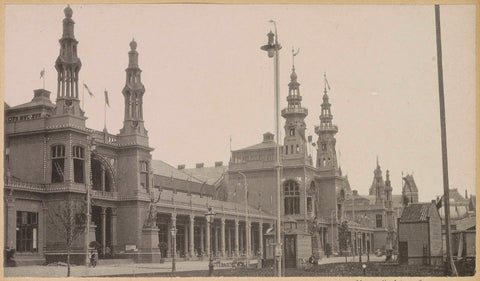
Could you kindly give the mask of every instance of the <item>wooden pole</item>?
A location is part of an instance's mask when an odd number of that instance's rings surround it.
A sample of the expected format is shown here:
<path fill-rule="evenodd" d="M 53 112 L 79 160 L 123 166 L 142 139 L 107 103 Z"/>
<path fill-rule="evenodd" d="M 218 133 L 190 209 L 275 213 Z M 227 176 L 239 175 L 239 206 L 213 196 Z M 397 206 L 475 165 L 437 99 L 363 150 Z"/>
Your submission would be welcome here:
<path fill-rule="evenodd" d="M 453 260 L 451 252 L 451 230 L 450 221 L 449 198 L 449 189 L 448 166 L 446 135 L 445 108 L 444 95 L 443 76 L 442 55 L 441 40 L 440 17 L 439 5 L 437 4 L 435 7 L 436 39 L 437 51 L 438 78 L 439 88 L 440 117 L 441 129 L 442 160 L 443 172 L 444 198 L 443 198 L 446 229 L 446 251 L 447 259 L 446 264 L 447 274 L 450 275 L 458 276 Z"/>

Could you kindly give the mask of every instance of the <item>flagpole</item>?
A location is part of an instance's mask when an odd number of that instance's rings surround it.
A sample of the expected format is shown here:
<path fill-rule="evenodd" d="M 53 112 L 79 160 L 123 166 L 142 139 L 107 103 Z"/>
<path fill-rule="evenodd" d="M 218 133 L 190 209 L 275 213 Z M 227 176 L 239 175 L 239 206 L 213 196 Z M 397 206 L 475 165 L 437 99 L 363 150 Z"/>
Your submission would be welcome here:
<path fill-rule="evenodd" d="M 107 102 L 106 97 L 107 99 L 107 92 L 105 88 L 105 94 L 104 109 L 104 131 L 108 130 L 107 129 L 106 124 L 107 121 L 106 120 L 106 110 Z"/>
<path fill-rule="evenodd" d="M 82 89 L 82 108 L 85 113 L 84 102 L 84 96 L 85 84 L 83 80 L 82 81 L 83 86 Z"/>

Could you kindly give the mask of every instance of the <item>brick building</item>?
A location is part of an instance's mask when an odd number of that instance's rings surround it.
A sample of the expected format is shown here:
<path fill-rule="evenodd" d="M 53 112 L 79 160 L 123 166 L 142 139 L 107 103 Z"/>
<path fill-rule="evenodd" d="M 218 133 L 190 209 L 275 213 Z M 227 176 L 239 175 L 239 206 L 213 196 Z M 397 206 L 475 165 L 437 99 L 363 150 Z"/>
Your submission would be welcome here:
<path fill-rule="evenodd" d="M 175 168 L 161 161 L 152 160 L 151 149 L 143 115 L 143 103 L 148 94 L 142 82 L 138 59 L 137 44 L 133 39 L 130 43 L 129 60 L 123 92 L 125 109 L 123 127 L 117 135 L 85 127 L 86 114 L 81 107 L 79 97 L 79 78 L 81 62 L 77 53 L 77 41 L 74 34 L 73 10 L 69 7 L 64 9 L 63 32 L 60 42 L 60 53 L 55 63 L 58 79 L 55 104 L 50 99 L 51 92 L 45 89 L 34 90 L 34 98 L 30 102 L 12 107 L 5 105 L 5 154 L 4 158 L 5 180 L 4 191 L 5 245 L 17 251 L 16 258 L 18 263 L 40 263 L 65 260 L 66 244 L 59 231 L 53 231 L 56 221 L 51 213 L 61 208 L 63 202 L 86 202 L 87 189 L 92 199 L 90 233 L 83 232 L 72 244 L 72 263 L 84 263 L 89 242 L 98 241 L 102 257 L 110 254 L 119 258 L 129 257 L 139 261 L 158 261 L 161 256 L 171 257 L 172 252 L 171 228 L 176 228 L 176 250 L 180 257 L 192 259 L 207 254 L 212 250 L 217 257 L 239 256 L 251 250 L 263 254 L 263 232 L 270 227 L 274 219 L 271 213 L 249 206 L 249 218 L 246 224 L 244 204 L 224 201 L 219 182 L 210 182 Z M 205 216 L 208 207 L 213 207 L 216 215 L 211 227 L 207 227 Z M 162 242 L 167 248 L 158 249 Z M 86 213 L 82 208 L 76 215 Z M 247 247 L 247 241 L 252 241 L 251 247 Z M 253 233 L 255 239 L 247 239 Z"/>

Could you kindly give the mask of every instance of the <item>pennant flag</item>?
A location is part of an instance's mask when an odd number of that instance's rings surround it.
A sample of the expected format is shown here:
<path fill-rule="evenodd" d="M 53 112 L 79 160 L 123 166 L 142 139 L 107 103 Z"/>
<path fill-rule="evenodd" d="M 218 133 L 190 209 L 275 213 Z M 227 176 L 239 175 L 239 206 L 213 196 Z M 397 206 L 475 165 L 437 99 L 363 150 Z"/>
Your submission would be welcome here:
<path fill-rule="evenodd" d="M 43 69 L 40 73 L 40 79 L 44 77 L 45 73 L 45 69 Z"/>
<path fill-rule="evenodd" d="M 325 82 L 328 89 L 329 91 L 331 89 L 329 85 L 328 81 L 325 76 Z"/>
<path fill-rule="evenodd" d="M 83 84 L 84 88 L 85 88 L 90 96 L 93 97 L 94 95 L 89 88 L 84 82 Z"/>
<path fill-rule="evenodd" d="M 105 92 L 105 104 L 109 107 L 110 107 L 108 95 L 108 91 L 105 90 L 104 94 Z"/>

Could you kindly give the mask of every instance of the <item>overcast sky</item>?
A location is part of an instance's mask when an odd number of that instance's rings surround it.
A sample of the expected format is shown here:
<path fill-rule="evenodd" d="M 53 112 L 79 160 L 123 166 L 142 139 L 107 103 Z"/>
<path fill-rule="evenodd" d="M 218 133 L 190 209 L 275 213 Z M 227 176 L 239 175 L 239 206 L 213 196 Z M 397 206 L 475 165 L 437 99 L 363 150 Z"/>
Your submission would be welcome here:
<path fill-rule="evenodd" d="M 313 126 L 318 125 L 323 87 L 323 73 L 326 72 L 331 88 L 329 95 L 335 124 L 339 126 L 336 149 L 343 172 L 348 174 L 352 188 L 366 195 L 372 182 L 377 154 L 383 171 L 390 170 L 394 194 L 401 193 L 401 173 L 413 173 L 420 192 L 420 200 L 428 201 L 443 192 L 434 10 L 434 5 L 407 6 L 333 5 L 72 5 L 79 56 L 82 62 L 79 82 L 85 82 L 94 93 L 94 98 L 85 97 L 87 126 L 100 130 L 104 127 L 104 89 L 109 90 L 111 107 L 107 111 L 107 131 L 117 134 L 122 126 L 124 107 L 121 91 L 125 84 L 125 69 L 128 63 L 129 43 L 134 37 L 138 44 L 139 62 L 146 91 L 144 97 L 144 117 L 155 159 L 161 159 L 173 165 L 184 164 L 191 168 L 199 161 L 210 167 L 216 161 L 229 162 L 229 136 L 234 150 L 261 142 L 263 132 L 274 132 L 273 95 L 273 61 L 259 48 L 267 42 L 266 34 L 272 29 L 270 19 L 276 20 L 280 42 L 284 48 L 280 51 L 280 72 L 281 108 L 285 107 L 292 62 L 291 48 L 301 48 L 295 62 L 303 105 L 310 111 L 306 121 L 309 134 L 315 135 Z M 475 181 L 475 6 L 441 6 L 444 77 L 446 106 L 450 186 L 473 194 Z M 12 106 L 31 101 L 34 89 L 41 88 L 40 70 L 46 69 L 45 88 L 52 91 L 51 100 L 56 100 L 56 73 L 54 64 L 58 55 L 65 5 L 5 5 L 5 101 Z"/>

